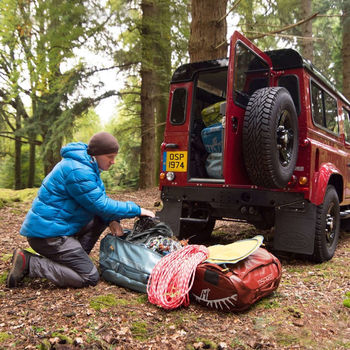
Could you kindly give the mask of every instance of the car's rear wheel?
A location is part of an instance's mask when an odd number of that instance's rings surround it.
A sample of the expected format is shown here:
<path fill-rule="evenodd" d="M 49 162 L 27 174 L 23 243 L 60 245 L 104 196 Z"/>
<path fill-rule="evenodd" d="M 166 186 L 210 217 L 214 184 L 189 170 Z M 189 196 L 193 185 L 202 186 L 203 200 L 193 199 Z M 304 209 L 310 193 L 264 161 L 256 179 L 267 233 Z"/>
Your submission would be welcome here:
<path fill-rule="evenodd" d="M 296 164 L 298 153 L 298 122 L 295 107 L 292 99 L 289 93 L 285 88 L 279 87 L 272 87 L 256 90 L 250 99 L 245 114 L 243 128 L 243 153 L 245 165 L 248 175 L 252 183 L 256 185 L 268 188 L 281 188 L 285 187 L 291 178 Z"/>
<path fill-rule="evenodd" d="M 333 257 L 338 243 L 340 226 L 340 211 L 338 195 L 333 185 L 329 185 L 326 190 L 326 191 L 323 203 L 317 207 L 317 213 L 315 233 L 315 241 L 313 259 L 316 262 L 321 262 L 329 260 Z"/>

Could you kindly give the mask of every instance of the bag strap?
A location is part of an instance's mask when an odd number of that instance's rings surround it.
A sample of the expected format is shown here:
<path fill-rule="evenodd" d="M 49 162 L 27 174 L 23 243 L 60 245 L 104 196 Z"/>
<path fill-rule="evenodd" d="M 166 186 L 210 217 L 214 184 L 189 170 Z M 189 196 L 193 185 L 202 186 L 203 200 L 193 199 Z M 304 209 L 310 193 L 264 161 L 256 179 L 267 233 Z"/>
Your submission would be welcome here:
<path fill-rule="evenodd" d="M 173 232 L 169 226 L 162 222 L 158 222 L 160 223 L 155 224 L 155 226 L 149 228 L 141 232 L 136 232 L 134 229 L 125 239 L 125 240 L 130 241 L 134 241 L 143 238 L 146 240 L 151 236 L 159 236 L 169 237 L 173 236 Z"/>

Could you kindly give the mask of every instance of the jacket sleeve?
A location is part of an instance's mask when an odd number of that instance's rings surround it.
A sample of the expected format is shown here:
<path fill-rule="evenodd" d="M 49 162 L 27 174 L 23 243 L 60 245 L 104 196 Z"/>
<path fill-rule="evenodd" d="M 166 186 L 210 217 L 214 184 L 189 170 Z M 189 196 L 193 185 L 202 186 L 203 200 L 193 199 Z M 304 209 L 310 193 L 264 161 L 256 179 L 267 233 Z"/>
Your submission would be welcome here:
<path fill-rule="evenodd" d="M 113 200 L 107 196 L 100 178 L 96 175 L 92 169 L 78 168 L 70 171 L 66 179 L 66 188 L 70 196 L 74 198 L 76 202 L 90 212 L 102 218 L 106 222 L 114 220 L 119 220 L 125 218 L 132 218 L 141 214 L 141 208 L 133 202 L 129 201 L 126 202 Z"/>

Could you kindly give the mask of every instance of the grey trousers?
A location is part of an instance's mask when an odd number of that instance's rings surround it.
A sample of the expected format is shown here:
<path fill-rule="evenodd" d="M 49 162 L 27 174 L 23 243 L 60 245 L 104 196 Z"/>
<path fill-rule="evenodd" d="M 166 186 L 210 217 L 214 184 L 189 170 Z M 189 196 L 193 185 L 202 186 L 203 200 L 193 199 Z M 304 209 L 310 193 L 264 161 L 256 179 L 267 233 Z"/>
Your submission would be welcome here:
<path fill-rule="evenodd" d="M 36 278 L 46 278 L 59 287 L 74 287 L 78 288 L 97 284 L 99 279 L 99 274 L 96 267 L 88 256 L 95 244 L 106 227 L 100 218 L 96 216 L 90 223 L 83 228 L 75 236 L 65 236 L 49 238 L 28 238 L 28 243 L 40 256 L 32 256 L 29 262 L 29 277 Z"/>

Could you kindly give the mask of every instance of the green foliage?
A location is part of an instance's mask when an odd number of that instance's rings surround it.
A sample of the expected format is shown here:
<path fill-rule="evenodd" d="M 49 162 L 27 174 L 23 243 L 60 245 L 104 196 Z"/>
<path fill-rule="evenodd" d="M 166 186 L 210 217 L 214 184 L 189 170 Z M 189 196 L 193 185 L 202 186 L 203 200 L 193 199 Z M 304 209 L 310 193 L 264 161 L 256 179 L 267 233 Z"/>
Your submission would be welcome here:
<path fill-rule="evenodd" d="M 137 322 L 133 322 L 130 329 L 133 336 L 137 339 L 142 341 L 147 340 L 149 336 L 148 327 L 147 323 L 142 321 L 139 322 L 135 321 Z"/>
<path fill-rule="evenodd" d="M 342 29 L 339 15 L 341 12 L 341 5 L 342 1 L 314 0 L 313 3 L 313 8 L 314 12 L 320 12 L 320 14 L 327 17 L 317 17 L 313 24 L 313 30 L 314 36 L 321 39 L 314 42 L 314 64 L 327 78 L 331 80 L 340 91 L 342 90 L 342 83 L 343 79 L 342 72 Z"/>
<path fill-rule="evenodd" d="M 0 158 L 0 188 L 15 188 L 15 179 L 14 164 L 15 160 L 14 157 L 13 146 L 11 146 L 11 151 L 5 156 Z M 26 143 L 22 148 L 21 167 L 21 179 L 22 187 L 25 188 L 27 184 L 27 181 L 29 173 L 29 147 Z M 34 186 L 39 187 L 44 176 L 42 159 L 39 154 L 36 154 L 36 169 L 34 181 Z"/>
<path fill-rule="evenodd" d="M 102 130 L 103 129 L 98 115 L 93 109 L 89 109 L 89 110 L 83 113 L 81 117 L 75 120 L 73 128 L 73 134 L 71 139 L 67 139 L 67 142 L 81 142 L 88 143 L 88 142 L 92 135 Z"/>
<path fill-rule="evenodd" d="M 56 337 L 60 339 L 60 343 L 65 344 L 73 344 L 74 342 L 72 338 L 66 335 L 61 333 L 62 332 L 54 332 L 50 335 L 53 337 Z"/>
<path fill-rule="evenodd" d="M 35 197 L 37 193 L 37 189 L 26 189 L 20 190 L 14 191 L 16 190 L 6 189 L 0 188 L 0 208 L 6 206 L 4 205 L 9 205 L 14 202 L 28 202 L 32 201 Z"/>
<path fill-rule="evenodd" d="M 110 308 L 117 305 L 128 305 L 130 302 L 127 300 L 121 299 L 117 299 L 115 295 L 113 294 L 109 294 L 105 295 L 100 295 L 92 298 L 90 302 L 90 307 L 98 311 L 105 308 Z"/>
<path fill-rule="evenodd" d="M 312 14 L 319 12 L 320 15 L 312 20 L 314 43 L 314 65 L 341 90 L 342 84 L 342 34 L 341 19 L 340 19 L 342 0 L 330 2 L 329 0 L 313 0 L 312 5 Z M 243 2 L 238 6 L 237 11 L 240 17 L 239 22 L 240 30 L 246 35 L 251 38 L 289 26 L 301 20 L 301 5 L 300 0 L 281 0 L 274 2 L 258 0 L 248 2 Z M 294 48 L 300 52 L 300 47 L 297 37 L 303 37 L 302 26 L 296 26 L 275 35 L 267 35 L 256 40 L 254 43 L 264 50 L 288 47 Z"/>
<path fill-rule="evenodd" d="M 0 284 L 5 284 L 8 274 L 7 272 L 3 272 L 5 273 L 1 273 L 0 276 Z"/>
<path fill-rule="evenodd" d="M 140 161 L 139 157 L 141 140 L 140 121 L 140 97 L 139 93 L 140 89 L 138 80 L 134 77 L 130 77 L 127 81 L 127 87 L 121 91 L 123 98 L 123 102 L 119 106 L 118 117 L 114 117 L 105 128 L 116 135 L 121 148 L 116 159 L 116 163 L 111 170 L 101 175 L 105 184 L 108 189 L 118 186 L 124 188 L 135 188 L 138 186 L 139 174 L 139 167 Z"/>
<path fill-rule="evenodd" d="M 6 332 L 0 332 L 0 343 L 12 338 L 14 337 L 10 334 Z"/>
<path fill-rule="evenodd" d="M 348 292 L 346 292 L 345 295 L 345 299 L 343 301 L 343 305 L 346 307 L 350 308 L 350 291 Z"/>
<path fill-rule="evenodd" d="M 71 138 L 75 120 L 102 99 L 115 94 L 115 91 L 103 91 L 100 81 L 91 79 L 99 69 L 94 65 L 88 65 L 84 59 L 79 59 L 78 54 L 84 50 L 89 50 L 90 54 L 103 51 L 103 54 L 112 53 L 113 35 L 107 24 L 113 24 L 114 17 L 102 3 L 90 0 L 73 0 L 69 1 L 45 0 L 25 1 L 1 0 L 1 8 L 5 10 L 0 13 L 0 74 L 4 77 L 0 99 L 0 119 L 10 127 L 10 131 L 26 140 L 42 143 L 41 149 L 46 172 L 60 159 L 59 151 L 65 137 Z M 83 86 L 90 96 L 83 96 L 81 92 Z"/>

